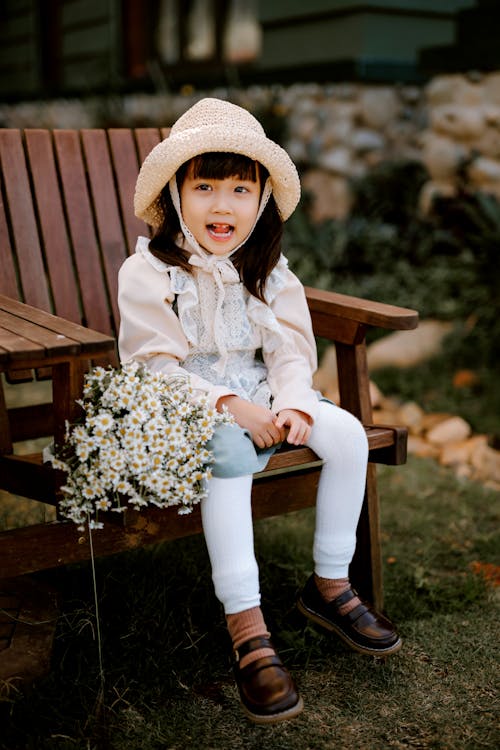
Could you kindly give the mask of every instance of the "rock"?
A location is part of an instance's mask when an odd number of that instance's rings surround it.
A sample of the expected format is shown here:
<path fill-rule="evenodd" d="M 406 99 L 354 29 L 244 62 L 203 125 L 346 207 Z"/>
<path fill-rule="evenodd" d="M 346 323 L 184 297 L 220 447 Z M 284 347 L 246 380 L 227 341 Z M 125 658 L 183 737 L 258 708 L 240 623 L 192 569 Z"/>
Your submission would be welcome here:
<path fill-rule="evenodd" d="M 423 458 L 431 458 L 436 459 L 439 455 L 439 448 L 429 443 L 421 437 L 414 435 L 409 435 L 407 448 L 409 453 Z"/>
<path fill-rule="evenodd" d="M 432 179 L 436 181 L 454 179 L 461 162 L 464 158 L 466 154 L 466 150 L 462 145 L 458 144 L 452 139 L 435 133 L 429 132 L 423 140 L 422 153 L 422 159 Z"/>
<path fill-rule="evenodd" d="M 333 175 L 324 170 L 312 169 L 306 172 L 302 179 L 303 190 L 311 193 L 312 199 L 310 209 L 312 222 L 319 223 L 328 219 L 342 219 L 347 216 L 352 204 L 352 193 L 345 178 Z"/>
<path fill-rule="evenodd" d="M 371 402 L 373 408 L 378 408 L 382 402 L 384 397 L 381 391 L 374 381 L 370 381 L 369 386 Z"/>
<path fill-rule="evenodd" d="M 404 422 L 398 421 L 397 413 L 393 410 L 390 410 L 382 408 L 376 408 L 373 415 L 373 420 L 374 424 L 383 425 L 396 425 L 405 426 Z"/>
<path fill-rule="evenodd" d="M 366 128 L 358 128 L 351 132 L 351 145 L 356 152 L 363 152 L 377 150 L 382 150 L 385 146 L 385 138 L 377 131 Z"/>
<path fill-rule="evenodd" d="M 366 89 L 360 94 L 360 115 L 363 122 L 370 127 L 377 129 L 381 129 L 396 117 L 401 108 L 399 100 L 394 90 L 388 87 L 376 87 L 378 88 Z"/>
<path fill-rule="evenodd" d="M 442 449 L 439 456 L 439 460 L 442 465 L 449 466 L 456 466 L 470 463 L 472 454 L 479 446 L 487 445 L 487 437 L 484 435 L 477 435 L 468 439 L 464 440 L 455 441 L 445 444 Z"/>
<path fill-rule="evenodd" d="M 500 105 L 500 72 L 494 72 L 485 76 L 483 83 L 484 97 L 485 101 L 499 105 Z"/>
<path fill-rule="evenodd" d="M 471 463 L 474 470 L 473 477 L 483 480 L 489 480 L 496 483 L 500 483 L 500 451 L 496 451 L 485 443 L 480 442 L 472 452 L 471 457 Z"/>
<path fill-rule="evenodd" d="M 349 176 L 351 172 L 351 160 L 352 158 L 350 149 L 342 146 L 329 149 L 319 156 L 318 161 L 320 167 L 333 173 L 344 176 Z"/>
<path fill-rule="evenodd" d="M 454 415 L 444 412 L 433 412 L 424 414 L 422 421 L 422 429 L 424 433 L 428 431 L 436 426 L 442 422 L 452 417 Z"/>
<path fill-rule="evenodd" d="M 495 159 L 500 158 L 500 133 L 499 128 L 487 125 L 479 138 L 474 141 L 474 147 L 483 155 Z"/>
<path fill-rule="evenodd" d="M 460 441 L 468 438 L 471 433 L 471 427 L 464 419 L 458 416 L 453 416 L 439 423 L 427 432 L 426 437 L 428 441 L 436 445 L 443 445 L 447 443 Z"/>
<path fill-rule="evenodd" d="M 500 106 L 491 104 L 489 102 L 483 107 L 484 117 L 486 125 L 490 125 L 497 129 L 500 128 Z"/>
<path fill-rule="evenodd" d="M 316 115 L 312 114 L 306 114 L 301 117 L 295 125 L 294 130 L 294 135 L 300 139 L 307 143 L 311 141 L 317 130 L 318 126 L 318 121 Z"/>
<path fill-rule="evenodd" d="M 430 113 L 430 122 L 432 129 L 440 133 L 456 138 L 464 140 L 479 138 L 484 131 L 485 125 L 484 113 L 482 109 L 473 109 L 469 107 L 454 105 L 444 105 L 434 108 Z"/>
<path fill-rule="evenodd" d="M 470 106 L 479 106 L 482 102 L 484 98 L 484 90 L 483 86 L 469 81 L 461 75 L 457 74 L 437 76 L 427 85 L 425 92 L 428 103 L 432 106 L 439 106 L 458 102 Z"/>
<path fill-rule="evenodd" d="M 400 407 L 396 413 L 396 423 L 399 424 L 406 425 L 411 433 L 415 435 L 421 434 L 422 430 L 422 421 L 424 413 L 421 407 L 416 403 L 412 401 L 404 404 Z"/>
<path fill-rule="evenodd" d="M 470 179 L 475 183 L 480 184 L 496 182 L 500 182 L 500 161 L 495 160 L 484 156 L 480 156 L 473 161 L 468 168 L 467 172 Z"/>
<path fill-rule="evenodd" d="M 390 366 L 403 368 L 413 366 L 429 359 L 440 351 L 444 337 L 448 334 L 452 327 L 451 323 L 445 321 L 427 320 L 420 323 L 418 329 L 407 331 L 397 331 L 387 335 L 369 345 L 367 349 L 368 368 L 371 372 L 381 368 Z"/>

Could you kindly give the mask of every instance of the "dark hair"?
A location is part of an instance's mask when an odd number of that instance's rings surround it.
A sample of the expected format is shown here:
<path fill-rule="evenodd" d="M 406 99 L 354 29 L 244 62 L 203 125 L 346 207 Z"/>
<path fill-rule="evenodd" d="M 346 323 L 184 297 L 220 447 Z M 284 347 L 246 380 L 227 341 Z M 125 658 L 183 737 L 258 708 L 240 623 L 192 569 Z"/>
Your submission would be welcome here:
<path fill-rule="evenodd" d="M 264 295 L 267 278 L 280 258 L 283 227 L 284 226 L 272 194 L 251 235 L 241 248 L 237 250 L 232 259 L 243 283 L 249 292 L 260 300 L 265 301 Z M 259 176 L 262 189 L 268 176 L 268 172 L 260 163 L 240 154 L 217 152 L 211 152 L 199 155 L 184 164 L 177 170 L 176 177 L 179 191 L 190 168 L 194 178 L 215 179 L 224 179 L 235 176 L 241 179 L 256 181 Z M 181 231 L 179 218 L 173 205 L 167 183 L 159 194 L 159 202 L 163 217 L 161 225 L 156 228 L 148 246 L 152 254 L 168 264 L 178 266 L 190 272 L 192 268 L 188 262 L 189 254 L 177 244 Z"/>

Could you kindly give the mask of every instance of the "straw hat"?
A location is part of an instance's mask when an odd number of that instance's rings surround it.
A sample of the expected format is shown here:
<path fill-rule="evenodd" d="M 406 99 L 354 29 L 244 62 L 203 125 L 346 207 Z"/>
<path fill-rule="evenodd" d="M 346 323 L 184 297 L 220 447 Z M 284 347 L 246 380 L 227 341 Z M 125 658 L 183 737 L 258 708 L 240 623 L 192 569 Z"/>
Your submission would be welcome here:
<path fill-rule="evenodd" d="M 157 199 L 161 191 L 182 164 L 200 154 L 210 152 L 226 152 L 242 154 L 261 163 L 268 170 L 272 184 L 272 192 L 283 221 L 291 215 L 300 198 L 300 182 L 295 166 L 284 149 L 268 138 L 258 120 L 246 110 L 229 102 L 213 98 L 204 98 L 189 109 L 174 124 L 168 137 L 153 148 L 143 163 L 137 180 L 134 201 L 135 215 L 154 227 L 161 223 L 162 215 Z"/>

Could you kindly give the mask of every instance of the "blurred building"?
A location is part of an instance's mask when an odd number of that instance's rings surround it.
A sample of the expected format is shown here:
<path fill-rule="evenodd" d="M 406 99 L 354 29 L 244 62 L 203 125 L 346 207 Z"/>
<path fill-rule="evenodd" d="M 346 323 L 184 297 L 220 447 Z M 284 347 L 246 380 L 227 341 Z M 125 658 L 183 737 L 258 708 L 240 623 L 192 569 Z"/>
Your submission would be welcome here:
<path fill-rule="evenodd" d="M 313 0 L 199 0 L 1 0 L 0 5 L 0 98 L 5 101 L 140 91 L 175 90 L 189 85 L 198 88 L 232 84 L 317 82 L 351 80 L 373 82 L 423 82 L 432 74 L 446 70 L 491 69 L 500 68 L 500 46 L 497 42 L 500 23 L 500 4 L 495 0 Z"/>

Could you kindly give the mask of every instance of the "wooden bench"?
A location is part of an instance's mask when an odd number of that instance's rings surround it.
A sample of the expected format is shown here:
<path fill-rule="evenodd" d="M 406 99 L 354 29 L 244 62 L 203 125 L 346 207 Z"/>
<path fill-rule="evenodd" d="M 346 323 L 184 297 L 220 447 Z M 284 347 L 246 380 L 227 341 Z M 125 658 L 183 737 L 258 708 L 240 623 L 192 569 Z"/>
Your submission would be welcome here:
<path fill-rule="evenodd" d="M 0 364 L 10 384 L 54 375 L 58 394 L 56 402 L 9 408 L 0 390 L 0 489 L 46 503 L 57 504 L 58 483 L 52 469 L 42 464 L 41 455 L 20 456 L 15 450 L 15 442 L 62 433 L 65 418 L 75 416 L 74 396 L 80 391 L 84 372 L 99 355 L 101 363 L 118 364 L 115 344 L 119 321 L 117 305 L 117 271 L 128 254 L 133 253 L 137 236 L 148 232 L 146 225 L 133 216 L 132 198 L 140 162 L 169 131 L 149 128 L 97 130 L 0 130 L 1 197 L 0 210 L 0 294 L 6 295 L 4 310 L 13 304 L 19 324 L 12 333 L 12 320 L 5 320 L 0 345 Z M 406 460 L 406 429 L 399 427 L 373 425 L 365 342 L 367 328 L 415 329 L 419 317 L 415 311 L 310 288 L 306 289 L 316 335 L 336 344 L 341 405 L 357 415 L 365 425 L 371 449 L 365 500 L 358 530 L 358 544 L 350 575 L 364 594 L 382 608 L 382 584 L 376 463 L 401 464 Z M 17 577 L 90 558 L 87 535 L 78 533 L 72 522 L 57 521 L 0 532 L 0 579 Z M 254 478 L 253 507 L 256 520 L 313 505 L 321 464 L 309 448 L 284 449 L 272 458 L 266 470 Z M 200 513 L 179 517 L 175 509 L 164 511 L 153 509 L 140 513 L 128 512 L 125 524 L 109 523 L 92 537 L 95 554 L 104 555 L 201 532 Z M 39 328 L 56 336 L 66 332 L 66 320 L 102 335 L 114 350 L 88 353 L 81 349 L 62 370 L 58 359 L 40 358 L 40 350 L 48 347 L 45 336 L 39 336 Z M 41 320 L 36 311 L 52 313 Z M 28 344 L 20 344 L 20 330 Z M 14 307 L 21 301 L 31 308 Z"/>

